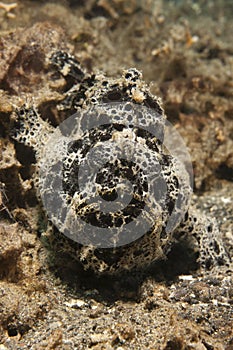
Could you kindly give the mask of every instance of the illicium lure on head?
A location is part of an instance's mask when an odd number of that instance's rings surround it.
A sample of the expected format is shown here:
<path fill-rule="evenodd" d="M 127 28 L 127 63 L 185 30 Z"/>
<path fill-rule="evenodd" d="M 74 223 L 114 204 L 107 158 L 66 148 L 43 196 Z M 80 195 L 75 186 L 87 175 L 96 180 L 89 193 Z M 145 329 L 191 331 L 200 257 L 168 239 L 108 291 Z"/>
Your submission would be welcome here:
<path fill-rule="evenodd" d="M 14 139 L 35 149 L 38 171 L 35 178 L 38 194 L 51 221 L 65 236 L 77 243 L 75 255 L 83 264 L 85 268 L 90 268 L 97 272 L 114 273 L 125 270 L 140 269 L 161 258 L 165 258 L 174 243 L 182 237 L 190 235 L 195 242 L 199 252 L 198 261 L 203 268 L 209 269 L 215 266 L 229 264 L 229 258 L 223 246 L 216 223 L 191 207 L 190 200 L 192 191 L 190 177 L 176 148 L 182 147 L 182 154 L 186 154 L 181 138 L 167 121 L 159 99 L 151 94 L 148 87 L 144 82 L 140 72 L 133 68 L 124 71 L 120 78 L 111 79 L 102 74 L 87 74 L 73 56 L 65 52 L 55 52 L 51 58 L 51 62 L 66 79 L 72 79 L 74 84 L 66 93 L 58 109 L 68 112 L 70 116 L 55 129 L 41 118 L 35 107 L 25 105 L 16 111 L 17 116 Z"/>

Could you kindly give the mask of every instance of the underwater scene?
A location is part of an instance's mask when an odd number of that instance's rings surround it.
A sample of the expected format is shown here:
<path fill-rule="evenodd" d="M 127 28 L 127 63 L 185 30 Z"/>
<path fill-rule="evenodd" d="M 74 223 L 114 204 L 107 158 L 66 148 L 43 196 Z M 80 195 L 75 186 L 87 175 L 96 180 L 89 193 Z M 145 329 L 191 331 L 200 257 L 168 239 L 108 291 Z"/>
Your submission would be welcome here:
<path fill-rule="evenodd" d="M 58 1 L 4 0 L 0 2 L 0 350 L 30 349 L 87 350 L 233 350 L 233 0 L 127 0 L 62 0 Z"/>

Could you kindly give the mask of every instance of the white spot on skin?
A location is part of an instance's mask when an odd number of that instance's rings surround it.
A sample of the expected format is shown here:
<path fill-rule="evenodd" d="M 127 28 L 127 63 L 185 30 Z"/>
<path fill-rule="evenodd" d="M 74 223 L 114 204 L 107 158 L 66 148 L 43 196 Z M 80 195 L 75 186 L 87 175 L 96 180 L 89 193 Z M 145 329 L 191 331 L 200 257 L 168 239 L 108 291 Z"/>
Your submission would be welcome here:
<path fill-rule="evenodd" d="M 65 64 L 61 71 L 61 73 L 65 76 L 67 76 L 69 74 L 70 70 L 70 66 L 71 65 Z"/>
<path fill-rule="evenodd" d="M 138 103 L 142 103 L 144 101 L 145 97 L 144 93 L 138 89 L 137 88 L 133 88 L 132 91 L 132 97 L 134 101 Z"/>

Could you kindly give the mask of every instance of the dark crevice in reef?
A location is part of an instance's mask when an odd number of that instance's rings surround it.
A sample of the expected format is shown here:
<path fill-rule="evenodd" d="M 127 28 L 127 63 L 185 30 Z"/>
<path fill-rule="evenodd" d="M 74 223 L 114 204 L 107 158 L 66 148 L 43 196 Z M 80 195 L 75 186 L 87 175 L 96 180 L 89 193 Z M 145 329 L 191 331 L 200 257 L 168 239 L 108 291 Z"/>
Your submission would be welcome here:
<path fill-rule="evenodd" d="M 217 177 L 220 179 L 225 179 L 229 181 L 233 181 L 233 168 L 227 166 L 227 165 L 223 163 L 217 168 L 216 173 Z"/>

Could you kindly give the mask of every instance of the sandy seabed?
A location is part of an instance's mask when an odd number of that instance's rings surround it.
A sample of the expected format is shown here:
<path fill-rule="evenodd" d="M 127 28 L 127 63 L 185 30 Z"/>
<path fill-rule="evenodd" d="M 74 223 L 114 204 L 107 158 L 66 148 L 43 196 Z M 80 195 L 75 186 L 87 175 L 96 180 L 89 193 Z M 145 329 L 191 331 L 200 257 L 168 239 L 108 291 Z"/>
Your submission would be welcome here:
<path fill-rule="evenodd" d="M 103 71 L 109 76 L 116 77 L 126 68 L 135 67 L 141 71 L 146 82 L 151 84 L 151 91 L 162 99 L 164 108 L 168 118 L 176 127 L 185 140 L 192 158 L 195 178 L 194 191 L 194 201 L 199 208 L 217 219 L 228 252 L 232 257 L 233 247 L 233 78 L 233 50 L 232 43 L 233 21 L 233 5 L 231 1 L 142 1 L 100 0 L 74 1 L 69 2 L 19 1 L 15 3 L 0 3 L 0 199 L 0 349 L 98 349 L 229 350 L 233 349 L 233 297 L 232 268 L 223 267 L 205 274 L 200 272 L 182 246 L 178 245 L 173 248 L 166 261 L 158 262 L 140 276 L 98 277 L 84 269 L 63 251 L 54 251 L 44 216 L 35 195 L 31 180 L 34 168 L 35 157 L 31 149 L 12 141 L 10 134 L 14 119 L 14 108 L 26 101 L 35 101 L 43 117 L 49 119 L 53 125 L 58 125 L 63 119 L 56 109 L 65 88 L 65 80 L 47 66 L 46 57 L 54 50 L 66 50 L 75 54 L 87 71 Z"/>

